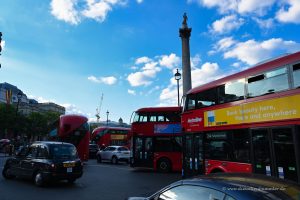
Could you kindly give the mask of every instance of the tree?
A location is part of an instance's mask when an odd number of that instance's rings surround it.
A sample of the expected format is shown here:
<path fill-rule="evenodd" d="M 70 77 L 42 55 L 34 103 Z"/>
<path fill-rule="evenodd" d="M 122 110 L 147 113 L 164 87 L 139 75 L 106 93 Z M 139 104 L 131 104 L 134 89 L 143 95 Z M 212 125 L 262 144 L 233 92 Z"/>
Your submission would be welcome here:
<path fill-rule="evenodd" d="M 14 124 L 16 116 L 16 110 L 14 106 L 8 104 L 4 104 L 0 103 L 0 137 L 3 138 L 5 137 L 7 133 L 12 133 L 14 128 Z"/>

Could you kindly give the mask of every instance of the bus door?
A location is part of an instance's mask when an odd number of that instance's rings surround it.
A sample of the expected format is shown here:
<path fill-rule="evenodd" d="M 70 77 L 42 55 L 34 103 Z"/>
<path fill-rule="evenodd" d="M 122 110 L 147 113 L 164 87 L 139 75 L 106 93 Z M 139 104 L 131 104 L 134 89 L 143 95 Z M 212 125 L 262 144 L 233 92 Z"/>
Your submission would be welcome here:
<path fill-rule="evenodd" d="M 264 175 L 279 177 L 279 178 L 292 180 L 298 182 L 298 177 L 296 161 L 295 150 L 295 143 L 293 137 L 294 130 L 289 127 L 277 127 L 279 128 L 259 129 L 255 129 L 251 130 L 252 134 L 253 164 L 253 170 L 255 173 L 266 174 Z"/>
<path fill-rule="evenodd" d="M 153 138 L 151 137 L 135 137 L 134 140 L 135 140 L 134 143 L 135 147 L 134 158 L 135 166 L 148 167 L 153 167 Z"/>
<path fill-rule="evenodd" d="M 194 174 L 196 175 L 203 174 L 204 172 L 204 162 L 203 155 L 204 157 L 203 148 L 203 134 L 198 134 L 194 136 Z"/>
<path fill-rule="evenodd" d="M 190 134 L 185 136 L 184 147 L 184 151 L 183 166 L 184 172 L 183 177 L 190 177 L 196 175 L 203 174 L 204 172 L 203 147 L 203 134 Z"/>

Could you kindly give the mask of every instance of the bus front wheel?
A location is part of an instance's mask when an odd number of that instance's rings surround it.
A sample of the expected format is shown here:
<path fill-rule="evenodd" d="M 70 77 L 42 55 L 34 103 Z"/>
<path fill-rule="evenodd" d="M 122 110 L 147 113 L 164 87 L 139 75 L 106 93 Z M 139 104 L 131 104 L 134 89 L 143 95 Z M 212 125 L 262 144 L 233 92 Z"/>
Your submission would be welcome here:
<path fill-rule="evenodd" d="M 165 159 L 161 159 L 158 161 L 157 168 L 158 171 L 163 173 L 170 172 L 171 170 L 171 162 L 167 159 L 163 158 Z"/>

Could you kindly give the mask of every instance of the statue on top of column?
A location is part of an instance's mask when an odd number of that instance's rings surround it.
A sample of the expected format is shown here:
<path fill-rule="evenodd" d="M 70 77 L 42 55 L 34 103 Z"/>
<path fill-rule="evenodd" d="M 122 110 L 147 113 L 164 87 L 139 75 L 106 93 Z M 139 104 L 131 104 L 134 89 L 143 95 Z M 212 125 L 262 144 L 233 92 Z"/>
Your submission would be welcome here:
<path fill-rule="evenodd" d="M 185 12 L 183 16 L 182 28 L 188 28 L 187 23 L 188 18 Z"/>

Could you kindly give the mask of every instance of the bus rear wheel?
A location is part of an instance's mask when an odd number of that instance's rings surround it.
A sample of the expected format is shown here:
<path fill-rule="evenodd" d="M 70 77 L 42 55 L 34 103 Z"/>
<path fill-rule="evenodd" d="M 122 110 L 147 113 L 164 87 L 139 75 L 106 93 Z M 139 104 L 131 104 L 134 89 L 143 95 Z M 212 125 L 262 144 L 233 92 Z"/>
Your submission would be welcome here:
<path fill-rule="evenodd" d="M 171 162 L 167 159 L 161 159 L 158 161 L 157 168 L 157 169 L 159 172 L 166 173 L 171 171 Z"/>

